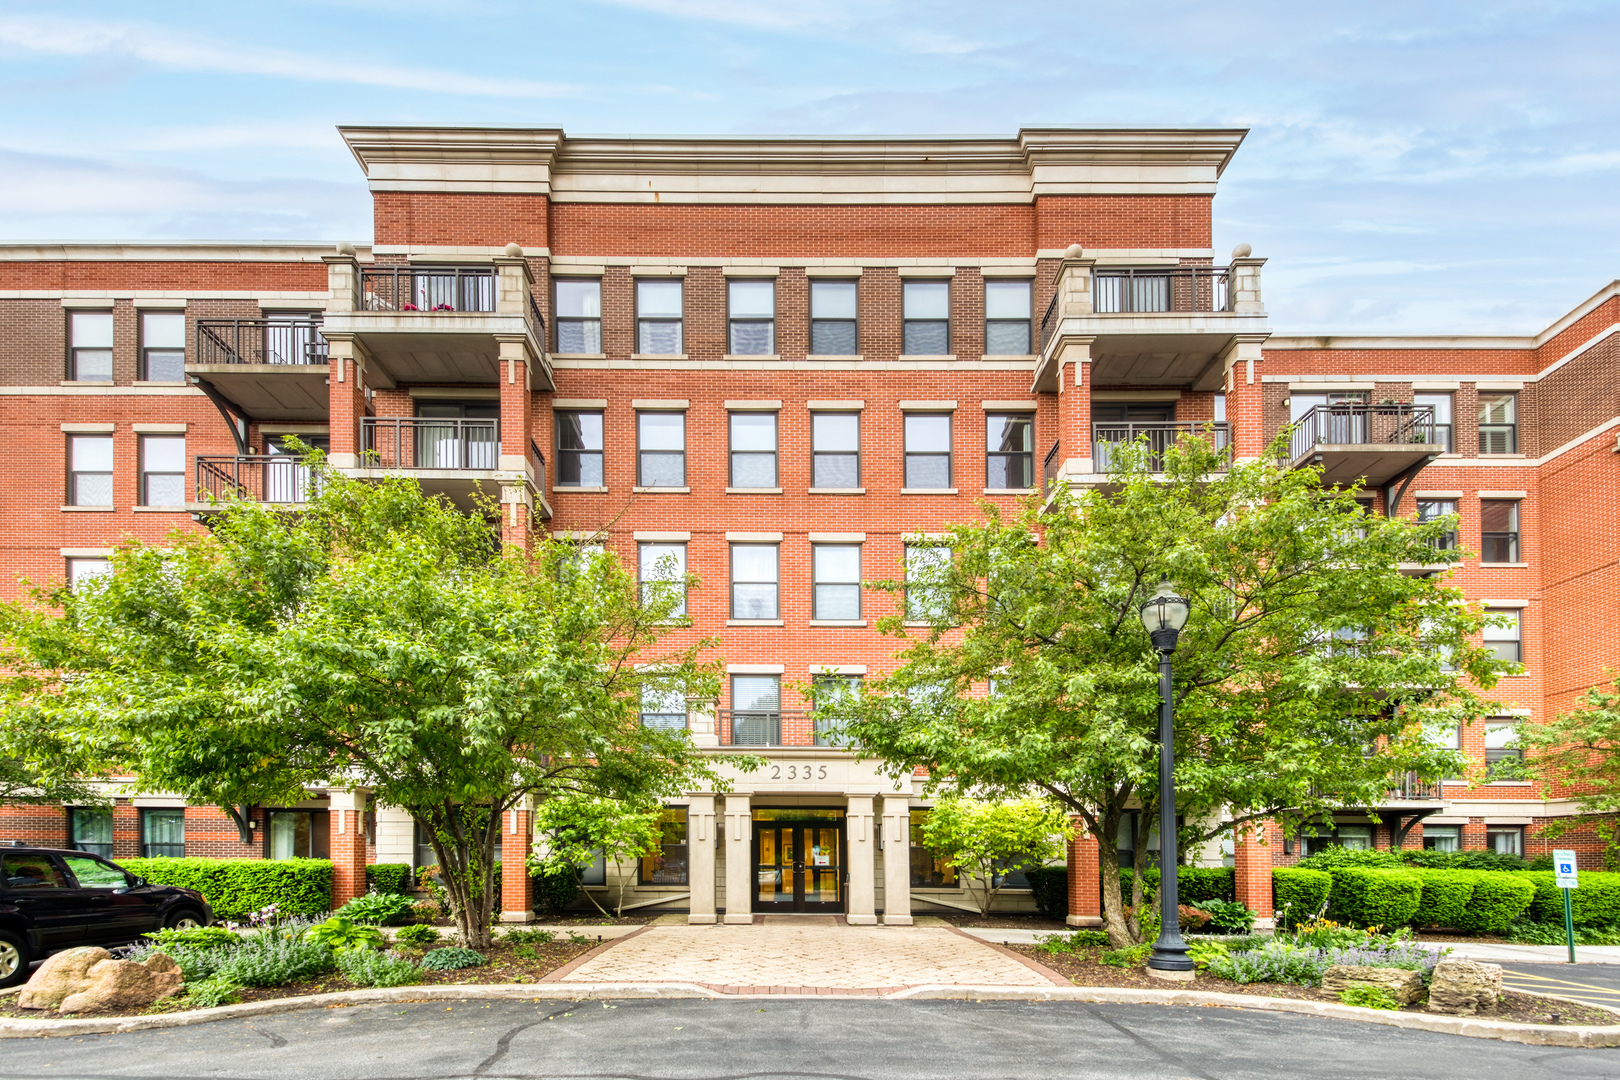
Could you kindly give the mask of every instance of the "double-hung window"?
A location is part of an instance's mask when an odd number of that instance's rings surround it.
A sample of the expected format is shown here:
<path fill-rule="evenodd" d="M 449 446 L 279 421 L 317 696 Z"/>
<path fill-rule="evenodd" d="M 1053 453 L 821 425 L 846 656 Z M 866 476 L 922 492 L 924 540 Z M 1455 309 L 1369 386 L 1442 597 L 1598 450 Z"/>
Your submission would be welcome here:
<path fill-rule="evenodd" d="M 181 436 L 165 436 L 143 435 L 140 439 L 140 481 L 142 506 L 180 507 L 187 502 L 185 490 L 185 438 Z"/>
<path fill-rule="evenodd" d="M 1427 441 L 1442 444 L 1448 454 L 1454 450 L 1453 433 L 1453 393 L 1415 393 L 1414 398 L 1414 406 L 1428 406 L 1432 411 L 1432 428 L 1423 429 Z"/>
<path fill-rule="evenodd" d="M 858 354 L 857 322 L 858 302 L 858 287 L 855 281 L 823 281 L 811 280 L 810 285 L 810 351 L 812 355 L 846 356 Z"/>
<path fill-rule="evenodd" d="M 1516 393 L 1483 393 L 1479 394 L 1479 453 L 1483 455 L 1490 454 L 1511 454 L 1517 452 Z"/>
<path fill-rule="evenodd" d="M 1457 500 L 1429 500 L 1417 500 L 1417 515 L 1419 522 L 1429 522 L 1440 518 L 1456 516 L 1458 508 Z M 1457 532 L 1453 530 L 1429 542 L 1436 550 L 1454 550 L 1457 545 Z"/>
<path fill-rule="evenodd" d="M 1507 564 L 1520 562 L 1520 537 L 1519 504 L 1517 500 L 1481 500 L 1481 562 L 1488 564 Z"/>
<path fill-rule="evenodd" d="M 637 353 L 650 355 L 677 355 L 683 352 L 683 282 L 679 279 L 669 280 L 636 280 Z"/>
<path fill-rule="evenodd" d="M 666 616 L 673 619 L 685 618 L 686 614 L 686 544 L 677 542 L 643 542 L 638 545 L 638 567 L 642 604 L 672 604 Z"/>
<path fill-rule="evenodd" d="M 909 355 L 945 355 L 950 352 L 949 335 L 950 283 L 943 281 L 911 281 L 903 283 L 903 353 Z"/>
<path fill-rule="evenodd" d="M 774 620 L 779 618 L 779 547 L 773 543 L 731 543 L 731 617 L 736 620 Z"/>
<path fill-rule="evenodd" d="M 850 674 L 827 674 L 815 675 L 812 685 L 813 704 L 819 709 L 843 698 L 858 699 L 861 692 L 862 676 Z M 818 717 L 815 722 L 814 743 L 819 746 L 847 746 L 847 741 L 842 735 L 843 725 L 832 719 Z"/>
<path fill-rule="evenodd" d="M 1424 825 L 1422 838 L 1424 849 L 1445 852 L 1455 852 L 1461 850 L 1461 827 L 1457 825 Z"/>
<path fill-rule="evenodd" d="M 1500 854 L 1523 855 L 1523 844 L 1524 826 L 1487 826 L 1487 848 Z"/>
<path fill-rule="evenodd" d="M 185 857 L 184 809 L 144 809 L 142 813 L 142 857 Z"/>
<path fill-rule="evenodd" d="M 908 489 L 938 490 L 949 489 L 952 485 L 952 414 L 907 413 L 904 418 L 904 487 Z"/>
<path fill-rule="evenodd" d="M 1500 660 L 1510 664 L 1519 665 L 1523 664 L 1522 615 L 1519 609 L 1487 608 L 1484 613 L 1488 620 L 1482 635 L 1484 647 L 1493 653 Z"/>
<path fill-rule="evenodd" d="M 641 721 L 644 727 L 666 730 L 681 730 L 687 727 L 688 720 L 684 695 L 679 689 L 662 686 L 648 686 L 643 689 L 641 697 Z"/>
<path fill-rule="evenodd" d="M 603 412 L 557 411 L 556 416 L 558 467 L 557 486 L 598 487 L 604 485 L 604 416 Z"/>
<path fill-rule="evenodd" d="M 67 581 L 70 588 L 76 589 L 89 580 L 111 573 L 110 559 L 93 557 L 76 557 L 67 559 Z"/>
<path fill-rule="evenodd" d="M 905 544 L 905 584 L 904 597 L 906 622 L 935 622 L 946 614 L 946 600 L 944 581 L 950 565 L 951 550 L 943 544 Z"/>
<path fill-rule="evenodd" d="M 1027 489 L 1033 487 L 1033 415 L 1028 413 L 987 414 L 987 463 L 986 486 L 991 489 Z"/>
<path fill-rule="evenodd" d="M 840 413 L 817 412 L 812 415 L 812 488 L 853 490 L 861 485 L 860 455 L 860 414 L 856 412 Z"/>
<path fill-rule="evenodd" d="M 141 312 L 140 325 L 141 347 L 141 378 L 148 381 L 185 382 L 185 314 L 178 312 L 149 312 Z"/>
<path fill-rule="evenodd" d="M 637 413 L 638 453 L 638 486 L 646 488 L 680 488 L 686 486 L 685 431 L 685 413 L 677 411 L 663 412 L 644 411 Z"/>
<path fill-rule="evenodd" d="M 730 468 L 729 487 L 741 489 L 775 489 L 778 485 L 778 418 L 775 412 L 733 411 L 729 415 Z"/>
<path fill-rule="evenodd" d="M 71 807 L 69 812 L 70 848 L 110 858 L 113 853 L 112 820 L 111 810 L 105 807 Z"/>
<path fill-rule="evenodd" d="M 1509 719 L 1490 719 L 1485 722 L 1484 740 L 1487 771 L 1486 782 L 1499 779 L 1516 779 L 1513 770 L 1523 758 L 1523 749 L 1517 745 L 1519 726 L 1517 721 Z"/>
<path fill-rule="evenodd" d="M 733 745 L 747 745 L 766 746 L 781 745 L 781 710 L 780 677 L 773 675 L 732 675 L 731 698 L 732 705 L 730 738 Z"/>
<path fill-rule="evenodd" d="M 813 619 L 820 621 L 852 621 L 861 619 L 861 544 L 817 543 L 812 547 L 813 581 Z"/>
<path fill-rule="evenodd" d="M 566 354 L 599 354 L 602 350 L 601 325 L 601 279 L 557 279 L 554 284 L 556 300 L 555 314 L 557 351 Z"/>
<path fill-rule="evenodd" d="M 111 506 L 113 502 L 113 440 L 111 436 L 73 435 L 68 439 L 69 467 L 69 504 L 77 506 Z"/>
<path fill-rule="evenodd" d="M 728 282 L 728 351 L 734 355 L 758 356 L 774 354 L 775 280 L 733 280 Z"/>
<path fill-rule="evenodd" d="M 114 334 L 113 313 L 76 311 L 69 314 L 70 355 L 69 361 L 69 380 L 89 382 L 113 382 L 113 346 Z"/>
<path fill-rule="evenodd" d="M 985 353 L 991 355 L 1028 355 L 1031 349 L 1032 282 L 1025 280 L 988 280 L 985 284 Z"/>

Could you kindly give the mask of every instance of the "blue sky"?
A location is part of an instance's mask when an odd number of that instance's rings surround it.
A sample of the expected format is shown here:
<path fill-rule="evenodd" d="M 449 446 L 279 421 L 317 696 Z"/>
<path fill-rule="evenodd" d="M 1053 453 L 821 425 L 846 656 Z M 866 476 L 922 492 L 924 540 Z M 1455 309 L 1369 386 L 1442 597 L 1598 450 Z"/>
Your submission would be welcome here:
<path fill-rule="evenodd" d="M 1240 125 L 1254 129 L 1223 179 L 1214 214 L 1217 251 L 1246 241 L 1267 258 L 1266 295 L 1278 331 L 1532 333 L 1620 274 L 1620 2 L 1203 2 L 913 3 L 867 0 L 582 0 L 559 4 L 494 0 L 277 0 L 276 4 L 0 2 L 0 239 L 368 239 L 370 206 L 356 166 L 332 128 L 342 122 L 557 124 L 574 133 L 1012 133 L 1021 125 L 1052 123 Z"/>

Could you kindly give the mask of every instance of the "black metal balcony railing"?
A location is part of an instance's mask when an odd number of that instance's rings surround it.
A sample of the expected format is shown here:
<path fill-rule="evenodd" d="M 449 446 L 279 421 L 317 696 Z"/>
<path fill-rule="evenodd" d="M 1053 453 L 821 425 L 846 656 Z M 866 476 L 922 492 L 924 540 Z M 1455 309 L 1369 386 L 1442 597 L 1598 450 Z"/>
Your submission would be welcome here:
<path fill-rule="evenodd" d="M 1093 270 L 1093 310 L 1097 313 L 1217 313 L 1230 311 L 1232 303 L 1231 276 L 1229 267 L 1197 266 L 1139 268 L 1129 267 L 1098 267 Z"/>
<path fill-rule="evenodd" d="M 432 267 L 399 266 L 361 269 L 362 309 L 368 311 L 416 312 L 491 312 L 495 310 L 496 280 L 494 267 Z"/>
<path fill-rule="evenodd" d="M 1398 784 L 1389 790 L 1388 797 L 1391 801 L 1437 801 L 1443 797 L 1443 787 L 1441 781 L 1423 779 L 1415 773 L 1408 773 Z"/>
<path fill-rule="evenodd" d="M 307 502 L 315 490 L 316 476 L 299 458 L 287 455 L 197 455 L 196 460 L 197 486 L 202 497 L 219 499 L 234 496 L 261 502 L 279 504 L 301 504 Z"/>
<path fill-rule="evenodd" d="M 1056 440 L 1043 459 L 1042 473 L 1043 477 L 1043 494 L 1050 490 L 1052 484 L 1056 478 L 1061 464 L 1059 456 L 1060 442 Z"/>
<path fill-rule="evenodd" d="M 1291 443 L 1292 456 L 1297 458 L 1318 445 L 1382 445 L 1435 443 L 1440 441 L 1432 406 L 1405 403 L 1372 404 L 1349 403 L 1314 406 L 1294 422 Z"/>
<path fill-rule="evenodd" d="M 1040 326 L 1040 346 L 1043 353 L 1052 336 L 1056 329 L 1059 301 L 1062 295 L 1061 284 L 1060 280 L 1060 288 L 1054 294 L 1042 318 Z"/>
<path fill-rule="evenodd" d="M 809 713 L 803 710 L 720 710 L 717 717 L 719 741 L 722 745 L 741 746 L 783 746 L 784 718 L 808 724 Z"/>
<path fill-rule="evenodd" d="M 1166 451 L 1184 434 L 1207 439 L 1216 450 L 1225 450 L 1231 443 L 1231 430 L 1229 422 L 1179 421 L 1175 422 L 1125 423 L 1093 422 L 1092 444 L 1094 472 L 1105 472 L 1110 468 L 1114 445 L 1143 441 L 1151 471 L 1160 472 L 1164 469 Z"/>
<path fill-rule="evenodd" d="M 545 499 L 547 490 L 546 461 L 537 443 L 532 438 L 528 444 L 528 455 L 530 466 L 533 472 L 533 482 L 541 500 Z"/>
<path fill-rule="evenodd" d="M 369 456 L 370 467 L 427 470 L 492 470 L 496 468 L 499 452 L 499 420 L 491 419 L 364 417 L 361 421 L 361 449 Z"/>
<path fill-rule="evenodd" d="M 198 363 L 206 365 L 239 364 L 300 365 L 320 365 L 328 363 L 328 344 L 321 334 L 321 323 L 316 320 L 280 320 L 254 318 L 250 319 L 198 319 Z"/>

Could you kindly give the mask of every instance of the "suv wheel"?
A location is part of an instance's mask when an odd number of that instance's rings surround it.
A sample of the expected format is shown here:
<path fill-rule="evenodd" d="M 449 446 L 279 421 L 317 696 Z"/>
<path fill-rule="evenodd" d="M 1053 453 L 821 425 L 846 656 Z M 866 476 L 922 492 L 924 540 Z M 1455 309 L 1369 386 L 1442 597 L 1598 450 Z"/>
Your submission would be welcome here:
<path fill-rule="evenodd" d="M 0 931 L 0 988 L 11 987 L 27 980 L 30 973 L 30 953 L 23 939 L 9 932 Z"/>
<path fill-rule="evenodd" d="M 167 917 L 164 924 L 166 929 L 184 930 L 200 928 L 206 925 L 201 915 L 193 909 L 182 908 L 170 913 Z"/>

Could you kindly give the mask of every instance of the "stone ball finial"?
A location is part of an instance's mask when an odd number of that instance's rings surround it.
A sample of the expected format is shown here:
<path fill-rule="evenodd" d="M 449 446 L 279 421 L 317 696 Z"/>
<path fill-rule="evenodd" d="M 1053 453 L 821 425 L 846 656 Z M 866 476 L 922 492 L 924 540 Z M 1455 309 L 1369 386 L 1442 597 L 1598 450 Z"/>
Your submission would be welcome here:
<path fill-rule="evenodd" d="M 505 255 L 508 257 L 517 258 L 523 256 L 523 249 L 518 243 L 508 243 L 505 248 Z"/>
<path fill-rule="evenodd" d="M 352 257 L 356 255 L 356 248 L 351 242 L 345 241 L 339 241 L 336 246 L 336 250 L 339 255 Z"/>
<path fill-rule="evenodd" d="M 1082 258 L 1084 254 L 1084 247 L 1078 243 L 1069 245 L 1065 250 L 1064 257 L 1068 259 L 1078 259 Z"/>
<path fill-rule="evenodd" d="M 1235 259 L 1247 258 L 1251 255 L 1252 251 L 1251 245 L 1244 243 L 1240 243 L 1232 250 L 1232 257 Z"/>

